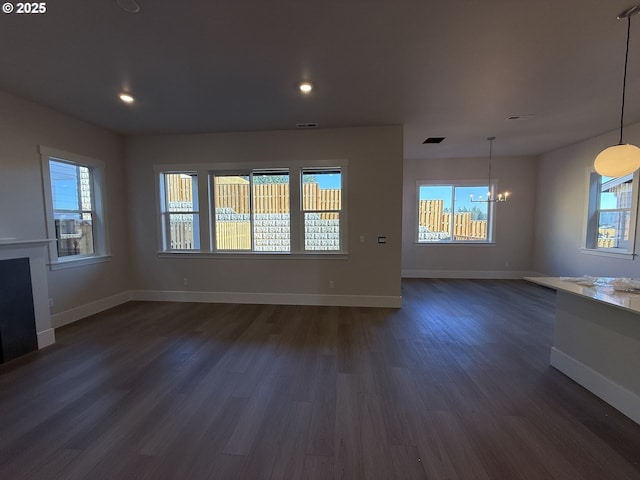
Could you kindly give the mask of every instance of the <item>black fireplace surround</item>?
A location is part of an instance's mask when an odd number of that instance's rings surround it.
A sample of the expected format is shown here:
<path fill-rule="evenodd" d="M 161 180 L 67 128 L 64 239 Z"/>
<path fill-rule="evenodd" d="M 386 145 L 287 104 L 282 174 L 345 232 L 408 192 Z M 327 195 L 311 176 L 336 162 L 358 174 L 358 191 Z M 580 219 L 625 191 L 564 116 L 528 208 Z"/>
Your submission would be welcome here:
<path fill-rule="evenodd" d="M 0 261 L 0 363 L 6 362 L 38 349 L 36 330 L 33 298 L 29 258 L 20 258 Z"/>

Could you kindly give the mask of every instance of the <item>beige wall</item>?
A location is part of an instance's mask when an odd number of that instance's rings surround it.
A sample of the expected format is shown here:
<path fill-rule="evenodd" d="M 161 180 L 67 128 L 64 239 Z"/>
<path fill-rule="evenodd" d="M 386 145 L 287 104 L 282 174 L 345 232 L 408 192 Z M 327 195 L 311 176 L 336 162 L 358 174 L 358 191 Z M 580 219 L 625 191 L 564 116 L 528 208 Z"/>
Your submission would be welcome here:
<path fill-rule="evenodd" d="M 119 293 L 129 288 L 127 271 L 128 255 L 127 245 L 128 239 L 125 200 L 123 160 L 123 143 L 120 136 L 49 109 L 5 93 L 0 92 L 0 188 L 2 200 L 0 204 L 0 237 L 13 237 L 21 240 L 46 238 L 45 218 L 39 145 L 42 145 L 102 160 L 106 163 L 106 172 L 109 230 L 112 258 L 108 262 L 48 272 L 49 296 L 54 301 L 53 314 L 93 302 Z"/>
<path fill-rule="evenodd" d="M 469 158 L 410 160 L 404 161 L 402 274 L 406 277 L 516 278 L 529 273 L 531 265 L 533 226 L 537 161 L 535 157 L 494 157 L 492 161 L 492 178 L 498 179 L 498 191 L 508 190 L 512 195 L 508 202 L 496 206 L 495 245 L 470 245 L 416 244 L 417 200 L 417 181 L 441 181 L 480 180 L 488 178 L 488 158 Z"/>
<path fill-rule="evenodd" d="M 638 260 L 616 258 L 590 255 L 581 252 L 580 248 L 584 245 L 586 228 L 588 173 L 592 168 L 595 157 L 602 149 L 618 142 L 618 132 L 611 132 L 546 154 L 540 157 L 537 190 L 537 199 L 534 260 L 533 269 L 539 273 L 555 276 L 578 276 L 583 275 L 625 277 L 640 277 L 640 264 Z M 640 143 L 640 124 L 625 128 L 625 141 L 636 144 Z M 640 231 L 636 231 L 636 243 L 640 238 Z"/>
<path fill-rule="evenodd" d="M 402 161 L 402 127 L 386 127 L 195 135 L 122 137 L 34 103 L 0 92 L 0 193 L 0 236 L 22 239 L 45 238 L 46 230 L 38 145 L 43 145 L 99 159 L 106 163 L 109 240 L 113 256 L 110 262 L 48 272 L 50 296 L 54 301 L 54 315 L 130 290 L 184 291 L 183 278 L 190 278 L 189 291 L 333 295 L 364 295 L 396 297 L 400 295 L 400 269 L 405 276 L 453 276 L 508 277 L 530 272 L 554 275 L 640 276 L 639 261 L 581 254 L 585 227 L 587 174 L 598 151 L 618 140 L 616 131 L 551 152 L 540 157 L 494 158 L 493 169 L 502 189 L 508 188 L 514 194 L 508 204 L 498 205 L 495 246 L 415 246 L 416 182 L 422 180 L 483 179 L 486 175 L 486 158 L 471 158 Z M 195 259 L 162 258 L 157 255 L 157 209 L 153 165 L 230 162 L 262 162 L 267 165 L 280 161 L 347 159 L 349 163 L 349 255 L 347 260 L 308 260 L 272 258 L 229 258 Z M 640 124 L 625 128 L 625 140 L 640 144 Z M 389 243 L 380 246 L 374 241 L 380 235 L 386 236 Z M 329 288 L 329 280 L 335 281 L 335 288 Z"/>
<path fill-rule="evenodd" d="M 131 244 L 134 290 L 172 291 L 328 296 L 344 295 L 400 298 L 401 214 L 402 182 L 402 127 L 379 127 L 243 133 L 129 137 L 126 141 L 127 174 L 131 205 L 136 205 L 130 211 L 132 240 Z M 163 165 L 245 162 L 268 167 L 282 161 L 286 162 L 347 159 L 348 163 L 348 259 L 303 259 L 269 255 L 247 257 L 186 258 L 159 256 L 157 235 L 158 215 L 154 166 Z M 376 242 L 377 236 L 387 236 L 387 243 L 381 246 Z M 189 286 L 183 286 L 183 278 L 188 278 Z M 364 236 L 366 242 L 360 243 L 360 236 Z M 334 288 L 330 288 L 329 281 L 334 281 Z"/>

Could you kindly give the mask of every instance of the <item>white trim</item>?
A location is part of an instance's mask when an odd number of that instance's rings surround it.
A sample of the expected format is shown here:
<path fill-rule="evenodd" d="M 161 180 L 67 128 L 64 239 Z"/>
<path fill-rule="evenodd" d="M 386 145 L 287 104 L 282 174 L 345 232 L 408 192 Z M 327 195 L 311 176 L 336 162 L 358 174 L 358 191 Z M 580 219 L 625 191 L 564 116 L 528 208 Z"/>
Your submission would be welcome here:
<path fill-rule="evenodd" d="M 45 212 L 45 223 L 47 236 L 54 240 L 48 244 L 49 259 L 48 266 L 51 271 L 72 266 L 79 266 L 108 260 L 109 250 L 108 220 L 106 191 L 105 162 L 97 159 L 40 145 L 39 149 L 41 160 L 42 183 Z M 94 253 L 77 259 L 65 259 L 65 257 L 58 257 L 55 229 L 54 212 L 51 187 L 50 164 L 51 159 L 88 167 L 91 171 L 91 192 L 93 207 L 93 231 Z M 93 261 L 87 261 L 89 257 L 97 258 Z M 73 265 L 69 265 L 73 262 L 78 262 Z"/>
<path fill-rule="evenodd" d="M 414 215 L 414 246 L 423 245 L 487 245 L 491 246 L 496 244 L 496 220 L 497 210 L 495 202 L 487 202 L 487 239 L 483 241 L 461 241 L 453 239 L 453 217 L 451 221 L 451 235 L 450 240 L 444 240 L 440 242 L 419 242 L 419 220 L 420 188 L 423 186 L 451 186 L 452 190 L 451 207 L 455 209 L 455 187 L 465 187 L 482 186 L 486 184 L 492 195 L 498 190 L 498 178 L 494 178 L 488 185 L 489 178 L 482 180 L 469 179 L 455 180 L 417 180 L 415 189 L 416 197 L 413 203 L 415 208 Z"/>
<path fill-rule="evenodd" d="M 551 365 L 569 377 L 640 425 L 640 396 L 617 384 L 578 360 L 553 347 L 551 351 L 550 361 Z"/>
<path fill-rule="evenodd" d="M 58 270 L 77 267 L 93 264 L 106 262 L 111 260 L 111 255 L 88 255 L 86 256 L 62 257 L 61 256 L 59 262 L 49 263 L 46 265 L 52 270 Z"/>
<path fill-rule="evenodd" d="M 269 162 L 266 167 L 259 162 L 251 161 L 225 162 L 192 163 L 180 164 L 157 164 L 152 167 L 156 174 L 167 173 L 179 173 L 187 171 L 220 171 L 237 172 L 240 170 L 265 170 L 280 169 L 326 167 L 342 167 L 348 165 L 348 158 L 338 158 L 336 159 L 324 159 L 296 161 L 297 160 L 283 161 L 277 161 Z"/>
<path fill-rule="evenodd" d="M 40 144 L 39 149 L 40 154 L 47 159 L 52 158 L 69 161 L 88 166 L 104 169 L 106 164 L 102 161 L 95 158 L 86 156 L 41 145 Z"/>
<path fill-rule="evenodd" d="M 308 251 L 309 253 L 272 252 L 226 251 L 211 252 L 205 251 L 181 250 L 173 250 L 171 251 L 158 251 L 156 255 L 160 258 L 193 258 L 232 259 L 244 259 L 289 260 L 312 260 L 314 259 L 345 260 L 349 258 L 348 252 L 334 251 Z"/>
<path fill-rule="evenodd" d="M 200 219 L 200 248 L 198 252 L 212 254 L 237 253 L 218 251 L 215 244 L 215 216 L 213 176 L 239 173 L 252 175 L 253 171 L 278 170 L 287 170 L 290 181 L 290 227 L 291 253 L 296 254 L 308 254 L 315 255 L 319 251 L 304 249 L 304 229 L 303 212 L 300 204 L 302 183 L 300 177 L 303 170 L 341 169 L 341 202 L 339 230 L 341 251 L 329 251 L 343 256 L 348 250 L 348 212 L 349 208 L 348 197 L 348 159 L 335 159 L 333 160 L 317 160 L 277 162 L 266 167 L 255 162 L 225 163 L 205 163 L 177 165 L 173 164 L 159 164 L 153 166 L 155 177 L 158 249 L 162 254 L 175 252 L 167 246 L 168 230 L 163 222 L 164 212 L 164 174 L 192 172 L 198 176 L 198 190 L 202 188 L 205 182 L 199 179 L 207 179 L 207 191 L 199 191 L 199 209 L 197 213 Z M 250 254 L 262 253 L 251 249 Z M 207 227 L 206 232 L 202 227 Z"/>
<path fill-rule="evenodd" d="M 550 277 L 550 275 L 549 274 L 545 274 L 538 272 L 530 272 L 530 274 L 525 276 L 526 277 Z M 533 281 L 528 278 L 523 278 L 528 281 Z M 545 288 L 549 288 L 551 287 L 547 287 Z M 537 282 L 532 282 L 535 283 Z"/>
<path fill-rule="evenodd" d="M 427 241 L 419 242 L 414 240 L 414 246 L 419 247 L 427 246 L 431 247 L 436 246 L 459 247 L 479 246 L 484 247 L 496 247 L 496 241 L 448 241 L 442 240 L 444 241 L 433 241 L 431 242 Z"/>
<path fill-rule="evenodd" d="M 595 170 L 591 164 L 586 169 L 587 185 L 585 203 L 586 209 L 583 218 L 583 231 L 584 236 L 580 250 L 581 253 L 590 255 L 633 260 L 636 255 L 636 241 L 635 236 L 637 228 L 638 210 L 638 204 L 640 193 L 640 174 L 638 170 L 624 177 L 631 176 L 633 182 L 632 199 L 630 211 L 629 240 L 629 244 L 627 249 L 606 249 L 597 247 L 597 238 L 591 238 L 596 236 L 598 230 L 597 219 L 591 216 L 597 216 L 601 210 L 599 203 L 601 188 L 601 176 Z"/>
<path fill-rule="evenodd" d="M 37 246 L 41 245 L 44 246 L 48 246 L 49 242 L 55 242 L 57 239 L 45 239 L 23 240 L 17 240 L 14 238 L 7 238 L 3 239 L 0 239 L 0 247 L 13 247 L 32 246 Z"/>
<path fill-rule="evenodd" d="M 617 258 L 623 260 L 633 260 L 636 254 L 628 251 L 617 251 L 601 249 L 592 249 L 585 247 L 580 249 L 580 253 L 589 255 L 600 256 L 604 257 Z"/>
<path fill-rule="evenodd" d="M 55 314 L 50 316 L 53 328 L 61 327 L 133 300 L 140 301 L 153 301 L 211 303 L 267 304 L 280 305 L 304 305 L 396 308 L 402 308 L 402 296 L 335 295 L 258 293 L 236 292 L 207 292 L 173 291 L 136 290 L 127 291 Z M 43 336 L 42 342 L 47 342 L 49 338 L 53 338 L 53 329 L 37 333 Z M 50 345 L 53 341 L 39 347 Z"/>
<path fill-rule="evenodd" d="M 38 350 L 54 344 L 55 342 L 55 331 L 52 327 L 43 331 L 37 332 L 37 336 Z"/>
<path fill-rule="evenodd" d="M 53 327 L 57 328 L 74 322 L 87 317 L 101 312 L 127 302 L 131 300 L 131 291 L 125 291 L 118 294 L 91 302 L 50 316 Z"/>
<path fill-rule="evenodd" d="M 339 295 L 307 294 L 252 293 L 248 292 L 208 292 L 139 290 L 131 292 L 131 300 L 150 301 L 191 302 L 208 303 L 268 304 L 279 305 L 306 305 L 329 306 L 365 307 L 402 308 L 402 296 Z"/>
<path fill-rule="evenodd" d="M 53 331 L 48 300 L 49 294 L 46 265 L 47 247 L 50 242 L 48 239 L 18 240 L 6 239 L 0 243 L 0 261 L 23 258 L 28 258 L 30 270 L 36 333 L 39 348 L 55 343 L 55 336 Z"/>
<path fill-rule="evenodd" d="M 463 270 L 416 270 L 406 269 L 401 272 L 402 278 L 431 278 L 454 279 L 521 279 L 524 277 L 531 276 L 531 272 L 525 271 L 485 271 Z"/>

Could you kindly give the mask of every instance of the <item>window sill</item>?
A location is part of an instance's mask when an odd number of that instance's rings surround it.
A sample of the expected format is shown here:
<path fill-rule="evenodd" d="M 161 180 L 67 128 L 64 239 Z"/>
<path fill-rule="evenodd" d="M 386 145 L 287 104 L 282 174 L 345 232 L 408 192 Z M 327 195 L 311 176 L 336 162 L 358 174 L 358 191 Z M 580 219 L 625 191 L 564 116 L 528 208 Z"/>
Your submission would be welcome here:
<path fill-rule="evenodd" d="M 496 244 L 496 242 L 414 242 L 414 246 L 449 246 L 458 247 L 462 246 L 469 247 L 467 246 L 490 247 L 494 247 Z"/>
<path fill-rule="evenodd" d="M 232 259 L 251 259 L 284 260 L 298 260 L 321 259 L 334 260 L 349 259 L 348 253 L 344 252 L 335 252 L 319 253 L 321 252 L 307 253 L 273 252 L 218 252 L 196 251 L 159 251 L 156 255 L 160 258 L 193 258 Z"/>
<path fill-rule="evenodd" d="M 49 268 L 53 271 L 84 266 L 93 264 L 102 263 L 106 262 L 111 260 L 111 255 L 93 255 L 79 258 L 60 260 L 57 262 L 53 262 L 48 264 Z"/>
<path fill-rule="evenodd" d="M 580 251 L 583 254 L 606 257 L 633 260 L 636 254 L 629 252 L 622 252 L 610 251 L 601 249 L 597 249 L 581 248 Z"/>

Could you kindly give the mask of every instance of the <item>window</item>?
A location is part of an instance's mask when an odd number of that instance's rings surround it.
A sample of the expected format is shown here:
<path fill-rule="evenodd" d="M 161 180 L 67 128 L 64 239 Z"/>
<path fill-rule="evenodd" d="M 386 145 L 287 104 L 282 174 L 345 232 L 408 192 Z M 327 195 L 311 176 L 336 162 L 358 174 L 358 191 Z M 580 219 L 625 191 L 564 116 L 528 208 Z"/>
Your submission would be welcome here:
<path fill-rule="evenodd" d="M 586 245 L 587 249 L 599 250 L 612 253 L 633 253 L 633 243 L 634 239 L 637 197 L 636 189 L 637 179 L 637 173 L 617 178 L 605 177 L 591 171 L 589 190 L 589 206 L 587 224 L 587 238 Z"/>
<path fill-rule="evenodd" d="M 161 211 L 164 245 L 164 250 L 188 250 L 199 249 L 200 242 L 198 202 L 198 175 L 193 172 L 172 172 L 161 175 L 161 195 L 162 207 Z"/>
<path fill-rule="evenodd" d="M 47 213 L 47 237 L 55 240 L 49 248 L 51 265 L 92 261 L 106 255 L 106 240 L 102 193 L 102 179 L 103 163 L 96 160 L 65 152 L 61 152 L 45 147 L 41 147 L 43 182 L 45 193 L 45 209 Z"/>
<path fill-rule="evenodd" d="M 488 186 L 476 184 L 471 185 L 457 184 L 419 184 L 418 189 L 418 226 L 417 239 L 418 243 L 488 243 L 492 241 L 492 226 L 493 204 L 486 202 L 472 202 L 472 197 L 476 199 L 487 198 Z"/>
<path fill-rule="evenodd" d="M 232 164 L 193 167 L 190 171 L 165 171 L 159 167 L 155 169 L 159 176 L 161 250 L 165 252 L 194 251 L 201 253 L 275 253 L 279 254 L 344 253 L 346 244 L 344 234 L 346 217 L 344 200 L 345 162 L 329 167 L 316 166 L 308 167 L 292 162 L 279 168 L 247 168 Z M 207 188 L 206 195 L 201 192 Z"/>
<path fill-rule="evenodd" d="M 340 169 L 302 169 L 302 209 L 304 217 L 304 249 L 308 251 L 337 251 L 341 249 L 340 232 L 340 219 L 342 208 L 342 177 Z"/>
<path fill-rule="evenodd" d="M 92 207 L 94 203 L 92 199 L 91 178 L 91 172 L 88 167 L 50 158 L 49 163 L 55 233 L 57 244 L 58 258 L 73 255 L 90 255 L 94 253 L 93 230 L 93 220 L 95 213 Z"/>
<path fill-rule="evenodd" d="M 243 173 L 220 174 L 212 173 L 215 216 L 215 249 L 221 251 L 289 252 L 291 248 L 290 221 L 290 185 L 288 170 L 256 170 Z"/>

